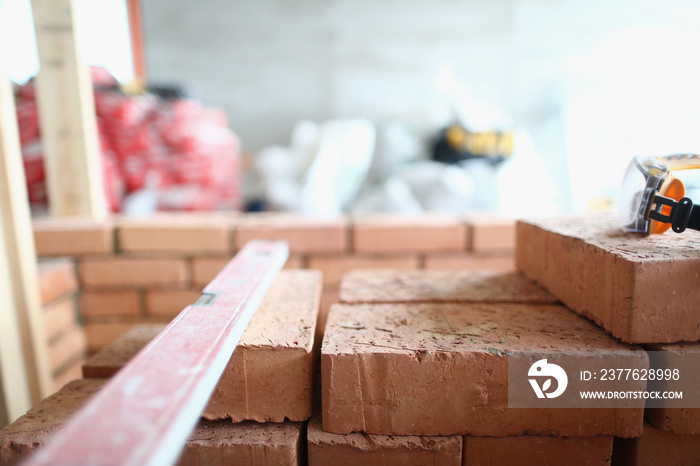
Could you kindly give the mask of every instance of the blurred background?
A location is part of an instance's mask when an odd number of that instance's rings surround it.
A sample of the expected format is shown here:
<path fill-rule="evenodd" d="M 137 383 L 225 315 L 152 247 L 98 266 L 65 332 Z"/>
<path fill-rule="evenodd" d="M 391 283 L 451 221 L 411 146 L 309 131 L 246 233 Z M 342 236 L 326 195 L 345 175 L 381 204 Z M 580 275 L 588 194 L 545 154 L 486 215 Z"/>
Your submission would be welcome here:
<path fill-rule="evenodd" d="M 152 210 L 281 210 L 320 214 L 347 212 L 491 211 L 515 216 L 612 210 L 622 174 L 632 155 L 700 151 L 700 88 L 697 84 L 700 49 L 700 3 L 695 1 L 453 0 L 422 1 L 310 0 L 197 0 L 76 0 L 80 53 L 92 70 L 106 183 L 111 210 L 137 213 Z M 31 78 L 39 71 L 29 0 L 2 0 L 0 13 L 1 51 L 9 76 L 17 85 L 18 114 L 30 194 L 36 211 L 47 201 L 40 168 L 41 150 Z"/>

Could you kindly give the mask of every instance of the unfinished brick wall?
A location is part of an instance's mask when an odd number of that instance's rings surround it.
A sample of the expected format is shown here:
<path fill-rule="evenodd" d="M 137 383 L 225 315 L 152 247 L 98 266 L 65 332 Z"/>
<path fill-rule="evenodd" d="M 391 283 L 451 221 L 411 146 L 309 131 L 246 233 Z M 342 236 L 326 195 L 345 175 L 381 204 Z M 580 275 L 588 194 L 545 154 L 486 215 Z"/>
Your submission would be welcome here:
<path fill-rule="evenodd" d="M 77 264 L 79 307 L 90 354 L 98 351 L 136 324 L 168 322 L 187 305 L 196 301 L 202 289 L 249 239 L 283 239 L 289 242 L 291 255 L 286 267 L 317 269 L 323 271 L 324 281 L 320 319 L 321 331 L 330 303 L 337 301 L 339 283 L 345 273 L 353 269 L 398 269 L 443 268 L 513 270 L 514 221 L 480 216 L 425 215 L 408 217 L 392 216 L 367 216 L 355 219 L 344 217 L 321 219 L 289 214 L 166 214 L 140 219 L 118 217 L 102 223 L 80 220 L 37 220 L 34 225 L 37 254 L 41 257 L 67 256 Z M 401 243 L 391 238 L 405 238 Z"/>
<path fill-rule="evenodd" d="M 43 311 L 42 316 L 46 343 L 48 347 L 50 368 L 52 372 L 53 385 L 52 390 L 56 391 L 69 382 L 81 377 L 81 365 L 85 362 L 86 350 L 86 340 L 84 331 L 80 325 L 77 299 L 78 291 L 78 282 L 76 274 L 74 261 L 67 258 L 46 259 L 39 262 L 38 266 L 40 297 Z"/>

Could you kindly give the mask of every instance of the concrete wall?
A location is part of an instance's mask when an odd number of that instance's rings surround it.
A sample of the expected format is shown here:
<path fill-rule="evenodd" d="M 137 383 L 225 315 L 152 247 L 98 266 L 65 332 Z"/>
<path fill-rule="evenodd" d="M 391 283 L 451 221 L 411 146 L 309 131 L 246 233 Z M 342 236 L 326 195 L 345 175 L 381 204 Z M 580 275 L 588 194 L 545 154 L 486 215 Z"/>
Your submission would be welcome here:
<path fill-rule="evenodd" d="M 384 0 L 379 2 L 366 0 L 143 0 L 148 71 L 152 79 L 184 81 L 194 86 L 210 104 L 224 108 L 248 151 L 270 143 L 287 143 L 294 122 L 305 117 L 318 121 L 341 116 L 361 116 L 377 119 L 398 114 L 429 115 L 435 104 L 434 82 L 441 65 L 450 64 L 459 80 L 468 84 L 474 98 L 504 107 L 533 137 L 535 146 L 552 176 L 577 189 L 587 188 L 566 180 L 571 171 L 581 171 L 579 166 L 561 155 L 570 151 L 565 138 L 594 142 L 585 151 L 599 153 L 603 161 L 618 157 L 616 168 L 625 164 L 630 154 L 618 155 L 630 147 L 618 144 L 611 148 L 610 138 L 588 113 L 609 103 L 610 99 L 629 86 L 623 67 L 637 65 L 640 79 L 654 69 L 654 60 L 668 56 L 666 46 L 697 55 L 698 42 L 681 37 L 669 39 L 668 29 L 696 34 L 700 5 L 690 0 L 659 2 L 632 0 L 592 0 L 584 2 L 573 0 Z M 592 103 L 574 116 L 580 129 L 581 120 L 592 121 L 593 127 L 573 131 L 567 127 L 571 101 Z M 635 31 L 661 47 L 647 53 L 648 43 L 615 40 L 629 31 Z M 673 114 L 675 110 L 660 103 L 659 112 Z M 650 83 L 663 93 L 668 82 Z M 646 86 L 640 99 L 655 91 Z M 700 145 L 697 130 L 690 143 Z M 635 126 L 643 136 L 654 132 Z M 606 52 L 620 50 L 620 55 L 605 56 Z M 655 28 L 649 34 L 643 30 L 650 26 Z M 612 41 L 619 49 L 607 47 Z M 622 134 L 631 141 L 635 135 Z"/>

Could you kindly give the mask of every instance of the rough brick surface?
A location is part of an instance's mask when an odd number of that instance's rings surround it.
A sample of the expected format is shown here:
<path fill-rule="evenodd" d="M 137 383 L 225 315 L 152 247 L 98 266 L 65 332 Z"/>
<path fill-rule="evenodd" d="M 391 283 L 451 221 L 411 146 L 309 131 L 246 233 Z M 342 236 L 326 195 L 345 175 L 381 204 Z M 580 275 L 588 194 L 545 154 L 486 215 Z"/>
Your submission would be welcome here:
<path fill-rule="evenodd" d="M 70 328 L 66 330 L 49 345 L 49 359 L 50 367 L 53 373 L 58 373 L 67 366 L 74 363 L 85 356 L 86 348 L 86 335 L 82 328 L 75 324 L 71 324 Z"/>
<path fill-rule="evenodd" d="M 195 303 L 201 296 L 201 290 L 193 289 L 183 289 L 181 290 L 173 289 L 171 290 L 154 290 L 146 291 L 145 296 L 145 301 L 146 313 L 150 316 L 159 316 L 171 319 L 176 316 L 187 306 Z"/>
<path fill-rule="evenodd" d="M 76 300 L 74 296 L 66 296 L 45 306 L 43 313 L 44 332 L 48 341 L 53 341 L 77 322 L 77 311 Z"/>
<path fill-rule="evenodd" d="M 373 465 L 399 466 L 408 465 L 446 465 L 462 466 L 462 440 L 460 436 L 443 437 L 389 436 L 369 435 L 356 433 L 343 435 L 324 432 L 319 417 L 315 415 L 309 422 L 307 434 L 308 448 L 308 466 L 317 466 L 334 465 L 338 466 Z"/>
<path fill-rule="evenodd" d="M 237 223 L 234 232 L 234 241 L 236 249 L 241 249 L 249 240 L 256 239 L 283 240 L 288 242 L 292 253 L 304 254 L 309 253 L 340 253 L 348 251 L 348 226 L 346 218 L 335 218 L 331 219 L 307 217 L 298 215 L 286 214 L 259 214 L 242 217 Z"/>
<path fill-rule="evenodd" d="M 84 286 L 92 288 L 158 287 L 179 286 L 185 285 L 189 279 L 189 270 L 185 260 L 170 258 L 141 258 L 120 256 L 116 257 L 95 258 L 82 260 L 79 265 L 81 282 Z"/>
<path fill-rule="evenodd" d="M 613 447 L 613 465 L 626 466 L 680 466 L 700 464 L 700 435 L 678 434 L 658 429 L 645 422 L 643 436 L 636 438 L 616 438 Z"/>
<path fill-rule="evenodd" d="M 518 223 L 516 264 L 526 275 L 542 284 L 571 309 L 593 320 L 624 341 L 635 343 L 665 343 L 700 340 L 700 312 L 697 305 L 700 299 L 700 250 L 697 246 L 700 233 L 690 231 L 680 234 L 653 235 L 648 237 L 623 232 L 615 219 L 604 217 L 583 217 L 577 218 L 542 220 Z"/>
<path fill-rule="evenodd" d="M 354 269 L 414 269 L 418 268 L 418 257 L 411 255 L 317 255 L 309 257 L 307 265 L 308 269 L 317 269 L 322 271 L 325 285 L 339 285 L 344 275 Z"/>
<path fill-rule="evenodd" d="M 194 285 L 204 287 L 217 276 L 228 262 L 230 262 L 233 256 L 225 257 L 194 257 L 192 260 L 192 280 Z M 304 268 L 304 262 L 303 257 L 296 255 L 291 255 L 284 266 L 284 269 L 297 269 Z"/>
<path fill-rule="evenodd" d="M 245 420 L 281 422 L 286 418 L 292 421 L 305 421 L 310 417 L 312 409 L 314 364 L 313 351 L 315 329 L 317 320 L 322 283 L 321 272 L 309 270 L 290 270 L 281 272 L 249 324 L 227 366 L 202 416 L 212 420 L 230 417 L 234 422 Z"/>
<path fill-rule="evenodd" d="M 519 435 L 588 436 L 603 435 L 634 436 L 641 433 L 643 408 L 507 409 L 508 353 L 523 351 L 592 351 L 614 355 L 623 367 L 648 368 L 648 357 L 641 349 L 621 344 L 594 324 L 560 306 L 511 304 L 471 304 L 394 304 L 334 305 L 327 320 L 322 350 L 322 394 L 324 430 L 337 433 L 359 431 L 383 435 L 447 435 L 504 436 Z M 569 360 L 574 367 L 580 355 L 572 353 Z"/>
<path fill-rule="evenodd" d="M 38 281 L 40 290 L 41 302 L 45 305 L 59 298 L 76 292 L 78 288 L 74 261 L 68 258 L 57 258 L 59 259 L 41 260 L 38 264 Z"/>
<path fill-rule="evenodd" d="M 213 422 L 201 421 L 188 440 L 178 463 L 179 466 L 200 465 L 250 465 L 273 464 L 295 465 L 300 464 L 301 425 L 297 423 L 265 424 L 248 423 L 234 424 L 227 422 Z M 15 465 L 46 442 L 52 433 L 65 423 L 67 419 L 85 403 L 103 384 L 105 380 L 80 380 L 71 383 L 55 394 L 45 400 L 11 425 L 0 431 L 0 465 Z"/>
<path fill-rule="evenodd" d="M 312 410 L 314 361 L 313 354 L 314 337 L 321 293 L 321 277 L 319 271 L 301 270 L 281 272 L 249 324 L 227 366 L 202 416 L 211 420 L 230 418 L 235 422 L 247 420 L 281 422 L 286 419 L 293 421 L 304 421 L 310 417 Z M 88 361 L 83 368 L 84 377 L 110 377 L 148 343 L 159 331 L 157 326 L 137 326 Z"/>
<path fill-rule="evenodd" d="M 125 333 L 117 338 L 108 346 L 104 348 L 90 358 L 82 367 L 82 376 L 87 379 L 90 378 L 107 378 L 111 377 L 125 365 L 159 333 L 163 330 L 165 324 L 142 324 L 133 327 Z"/>
<path fill-rule="evenodd" d="M 117 226 L 117 237 L 119 249 L 126 252 L 169 252 L 180 253 L 188 255 L 206 253 L 226 253 L 230 251 L 230 232 L 232 223 L 232 219 L 219 215 L 189 214 L 161 214 L 147 219 L 121 219 Z"/>
<path fill-rule="evenodd" d="M 114 232 L 113 225 L 109 222 L 96 222 L 91 220 L 77 219 L 47 219 L 34 220 L 33 225 L 36 250 L 38 256 L 79 256 L 89 254 L 114 253 Z"/>
<path fill-rule="evenodd" d="M 664 430 L 682 434 L 700 434 L 700 408 L 648 408 L 645 412 L 646 418 L 653 426 Z M 645 349 L 652 351 L 661 351 L 670 352 L 682 357 L 684 353 L 693 352 L 692 358 L 688 359 L 690 367 L 697 361 L 697 354 L 700 353 L 700 342 L 695 342 L 691 343 L 685 342 L 686 343 L 645 345 Z M 687 368 L 691 370 L 684 370 L 685 367 L 680 369 L 683 377 L 685 387 L 692 387 L 697 390 L 700 385 L 700 373 L 696 367 Z"/>
<path fill-rule="evenodd" d="M 645 411 L 645 415 L 648 421 L 654 426 L 663 430 L 681 434 L 700 434 L 700 408 L 650 408 Z"/>
<path fill-rule="evenodd" d="M 469 253 L 454 253 L 450 254 L 429 254 L 424 257 L 424 269 L 455 270 L 486 270 L 515 271 L 515 259 L 513 255 L 481 255 Z"/>
<path fill-rule="evenodd" d="M 264 423 L 246 422 L 235 424 L 225 421 L 214 422 L 210 421 L 200 421 L 198 426 L 187 442 L 186 447 L 179 461 L 177 466 L 224 465 L 248 465 L 252 466 L 265 465 L 288 465 L 292 466 L 304 464 L 301 445 L 302 441 L 302 425 L 298 423 L 287 422 L 279 423 Z"/>
<path fill-rule="evenodd" d="M 464 452 L 465 464 L 476 466 L 506 465 L 529 466 L 558 465 L 576 466 L 609 465 L 613 451 L 613 436 L 607 436 L 562 438 L 558 437 L 535 436 L 517 436 L 500 438 L 488 437 L 464 437 Z"/>
<path fill-rule="evenodd" d="M 467 225 L 457 217 L 442 215 L 426 215 L 417 216 L 401 216 L 371 215 L 355 218 L 352 230 L 354 251 L 360 253 L 399 253 L 467 251 L 468 237 Z"/>
<path fill-rule="evenodd" d="M 489 253 L 503 251 L 513 251 L 515 248 L 515 220 L 488 214 L 470 214 L 466 221 L 470 229 L 471 246 L 471 250 L 478 253 Z"/>
<path fill-rule="evenodd" d="M 139 316 L 141 313 L 141 298 L 138 291 L 128 290 L 122 291 L 95 291 L 97 292 L 85 291 L 80 294 L 80 307 L 81 313 L 84 318 L 91 319 L 96 317 L 119 316 Z"/>
<path fill-rule="evenodd" d="M 44 400 L 38 405 L 0 432 L 0 464 L 7 465 L 17 464 L 30 453 L 40 446 L 44 444 L 54 430 L 64 424 L 68 417 L 72 414 L 94 393 L 101 387 L 103 381 L 85 380 L 79 380 L 71 383 L 57 393 Z"/>
<path fill-rule="evenodd" d="M 371 271 L 357 270 L 348 273 L 340 288 L 340 301 L 346 303 L 369 303 L 414 302 L 447 302 L 522 303 L 554 304 L 557 300 L 540 286 L 521 275 L 513 272 L 485 271 L 397 270 L 381 270 Z"/>

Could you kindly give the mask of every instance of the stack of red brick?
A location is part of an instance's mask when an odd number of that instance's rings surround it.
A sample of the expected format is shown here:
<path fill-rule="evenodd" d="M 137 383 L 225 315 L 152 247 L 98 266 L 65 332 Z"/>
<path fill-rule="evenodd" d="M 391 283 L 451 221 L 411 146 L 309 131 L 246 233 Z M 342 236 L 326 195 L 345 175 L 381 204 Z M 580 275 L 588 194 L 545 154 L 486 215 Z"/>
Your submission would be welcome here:
<path fill-rule="evenodd" d="M 260 308 L 234 355 L 206 412 L 205 417 L 187 446 L 182 462 L 216 463 L 237 460 L 254 464 L 303 463 L 305 458 L 304 425 L 298 423 L 310 419 L 313 407 L 314 341 L 316 349 L 321 335 L 319 298 L 323 285 L 326 312 L 331 300 L 336 302 L 341 275 L 352 268 L 487 267 L 509 269 L 513 267 L 514 222 L 493 219 L 432 216 L 417 218 L 379 218 L 319 220 L 286 215 L 257 215 L 236 217 L 208 216 L 169 216 L 146 220 L 117 219 L 110 223 L 35 221 L 37 251 L 44 256 L 71 255 L 78 264 L 82 310 L 93 352 L 111 341 L 116 335 L 139 323 L 168 320 L 198 297 L 202 288 L 244 243 L 253 237 L 288 240 L 293 254 L 288 266 L 295 268 L 306 266 L 324 269 L 325 279 L 313 271 L 284 272 L 266 300 L 278 304 Z M 0 449 L 0 459 L 13 462 L 38 445 L 103 382 L 152 338 L 160 326 L 139 326 L 110 345 L 83 367 L 86 380 L 73 383 L 5 430 Z M 461 446 L 449 439 L 453 455 Z M 395 237 L 403 237 L 402 244 L 391 240 Z"/>
<path fill-rule="evenodd" d="M 700 348 L 700 251 L 697 232 L 688 231 L 681 235 L 670 233 L 663 235 L 641 236 L 622 232 L 615 218 L 581 218 L 553 219 L 518 223 L 516 262 L 520 270 L 546 287 L 570 309 L 592 320 L 623 342 L 639 344 L 647 351 L 661 351 L 697 359 Z M 700 464 L 700 408 L 646 408 L 642 435 L 628 439 L 615 439 L 615 461 L 620 464 L 652 465 L 657 464 Z M 681 375 L 689 380 L 686 385 L 695 393 L 685 394 L 696 397 L 700 384 L 697 368 L 695 364 Z"/>
<path fill-rule="evenodd" d="M 696 464 L 700 462 L 700 408 L 657 408 L 644 410 L 643 403 L 634 408 L 508 408 L 508 357 L 529 351 L 565 353 L 570 360 L 591 354 L 630 369 L 649 367 L 646 350 L 686 354 L 700 351 L 700 282 L 698 278 L 700 255 L 694 232 L 683 236 L 643 237 L 623 233 L 614 219 L 585 218 L 519 223 L 516 262 L 519 269 L 548 288 L 552 296 L 517 274 L 427 271 L 355 271 L 346 276 L 340 290 L 340 304 L 332 307 L 327 321 L 322 349 L 322 419 L 311 420 L 308 432 L 310 464 L 405 464 L 409 463 L 478 464 Z M 696 367 L 685 367 L 682 374 L 692 397 L 700 385 Z"/>
<path fill-rule="evenodd" d="M 49 356 L 49 361 L 53 383 L 53 391 L 57 391 L 65 384 L 81 377 L 81 366 L 85 362 L 86 350 L 86 337 L 80 322 L 77 302 L 78 284 L 73 260 L 66 258 L 41 260 L 38 266 L 40 295 L 43 311 L 43 324 Z"/>
<path fill-rule="evenodd" d="M 292 266 L 315 264 L 326 272 L 323 280 L 315 271 L 283 271 L 236 350 L 196 431 L 185 447 L 181 464 L 280 464 L 595 464 L 697 464 L 700 457 L 700 409 L 589 408 L 508 408 L 508 355 L 526 351 L 563 351 L 575 358 L 583 351 L 612 356 L 624 366 L 634 368 L 649 364 L 645 350 L 682 352 L 700 349 L 698 301 L 697 271 L 700 255 L 691 235 L 648 238 L 622 234 L 615 223 L 593 219 L 523 222 L 518 225 L 517 264 L 526 276 L 511 271 L 417 270 L 435 260 L 457 260 L 459 268 L 484 257 L 466 249 L 478 249 L 481 223 L 440 216 L 414 220 L 378 217 L 321 221 L 283 216 L 168 218 L 146 221 L 120 221 L 103 229 L 117 240 L 117 250 L 77 253 L 83 297 L 105 299 L 99 310 L 122 295 L 135 297 L 147 311 L 151 294 L 192 292 L 189 302 L 173 304 L 173 314 L 198 297 L 195 276 L 206 283 L 236 248 L 252 237 L 288 239 L 294 254 Z M 94 356 L 83 368 L 86 379 L 70 385 L 1 433 L 0 460 L 12 461 L 44 441 L 47 434 L 115 372 L 155 335 L 159 328 L 137 327 Z M 323 283 L 328 287 L 342 281 L 329 315 L 318 309 Z M 320 396 L 314 397 L 315 349 L 321 336 Z M 78 230 L 46 236 L 58 246 Z M 118 324 L 128 326 L 151 319 L 147 315 Z M 507 251 L 509 243 L 499 240 L 491 250 Z M 489 240 L 508 227 L 493 227 Z M 37 245 L 40 251 L 42 227 L 37 224 Z M 387 267 L 404 270 L 354 270 Z M 549 292 L 527 279 L 539 281 Z"/>

